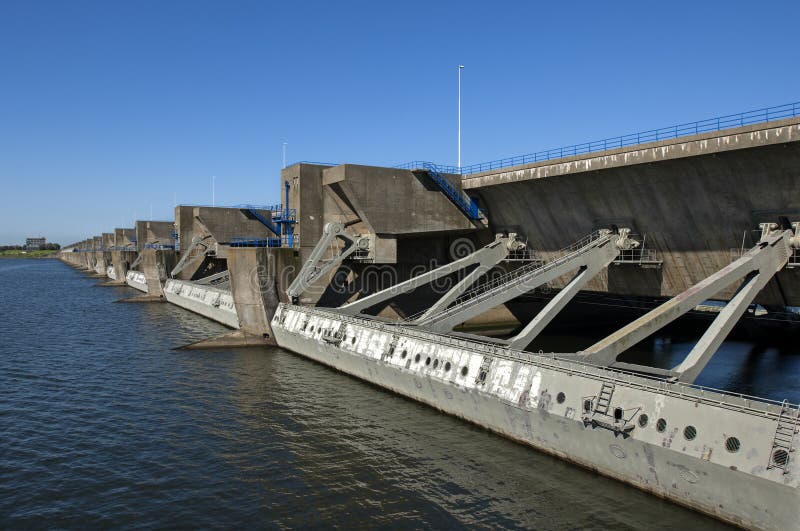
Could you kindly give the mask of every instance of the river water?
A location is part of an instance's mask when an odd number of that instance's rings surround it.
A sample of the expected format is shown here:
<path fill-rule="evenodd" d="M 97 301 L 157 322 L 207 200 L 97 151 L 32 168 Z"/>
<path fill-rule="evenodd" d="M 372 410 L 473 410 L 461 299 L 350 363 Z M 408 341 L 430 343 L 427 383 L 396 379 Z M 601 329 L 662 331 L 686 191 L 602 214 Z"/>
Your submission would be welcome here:
<path fill-rule="evenodd" d="M 8 260 L 0 260 L 0 289 L 3 312 L 0 341 L 0 528 L 173 527 L 510 528 L 544 529 L 724 529 L 722 524 L 530 449 L 277 348 L 182 352 L 173 348 L 226 331 L 222 326 L 168 304 L 114 304 L 115 300 L 137 294 L 128 288 L 95 287 L 96 281 L 55 260 Z M 775 398 L 798 396 L 794 377 L 790 383 L 767 383 L 762 393 Z M 766 352 L 759 346 L 762 358 L 780 358 L 797 374 L 799 356 Z M 735 384 L 743 372 L 719 370 L 719 380 Z M 735 361 L 747 345 L 726 346 Z M 570 338 L 549 338 L 556 346 L 567 346 Z"/>

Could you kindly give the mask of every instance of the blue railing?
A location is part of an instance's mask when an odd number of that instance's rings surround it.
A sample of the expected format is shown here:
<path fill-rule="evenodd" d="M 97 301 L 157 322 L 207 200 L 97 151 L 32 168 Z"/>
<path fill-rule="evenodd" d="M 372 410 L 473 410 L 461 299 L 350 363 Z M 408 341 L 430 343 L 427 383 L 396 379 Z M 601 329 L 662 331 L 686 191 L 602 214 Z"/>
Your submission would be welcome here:
<path fill-rule="evenodd" d="M 341 164 L 341 163 L 320 162 L 303 160 L 301 161 L 297 161 L 290 164 L 286 166 L 287 168 L 298 164 L 304 164 L 324 166 L 337 166 Z"/>
<path fill-rule="evenodd" d="M 299 235 L 284 235 L 280 237 L 266 238 L 258 238 L 236 237 L 231 238 L 229 245 L 232 247 L 296 247 L 299 243 Z"/>
<path fill-rule="evenodd" d="M 427 169 L 426 166 L 435 166 L 440 172 L 450 174 L 459 174 L 463 172 L 456 166 L 436 164 L 426 161 L 412 161 L 400 165 L 394 166 L 394 168 L 411 170 L 420 169 Z"/>
<path fill-rule="evenodd" d="M 145 249 L 168 250 L 174 250 L 175 246 L 174 245 L 155 243 L 145 243 L 144 247 Z"/>
<path fill-rule="evenodd" d="M 466 175 L 502 168 L 580 155 L 595 152 L 693 135 L 800 116 L 800 101 L 782 105 L 770 107 L 655 129 L 573 145 L 560 147 L 523 155 L 500 159 L 461 167 L 437 165 L 442 172 Z M 424 161 L 414 161 L 394 167 L 402 169 L 424 169 L 424 164 L 432 164 Z"/>
<path fill-rule="evenodd" d="M 474 200 L 463 193 L 463 191 L 455 186 L 441 174 L 439 167 L 430 163 L 424 163 L 423 169 L 426 170 L 432 179 L 446 196 L 471 220 L 479 220 L 484 215 Z"/>

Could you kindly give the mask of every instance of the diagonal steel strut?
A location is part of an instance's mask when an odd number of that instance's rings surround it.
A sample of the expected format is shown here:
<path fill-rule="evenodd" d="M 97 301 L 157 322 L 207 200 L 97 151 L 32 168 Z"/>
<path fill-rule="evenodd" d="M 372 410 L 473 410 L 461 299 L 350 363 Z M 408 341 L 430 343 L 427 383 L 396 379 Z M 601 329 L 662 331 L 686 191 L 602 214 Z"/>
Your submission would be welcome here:
<path fill-rule="evenodd" d="M 670 375 L 685 383 L 692 383 L 710 360 L 722 342 L 756 296 L 776 273 L 784 267 L 790 256 L 793 239 L 793 230 L 772 231 L 766 228 L 760 242 L 739 259 L 612 334 L 579 353 L 576 358 L 596 364 Z M 718 315 L 682 363 L 668 371 L 616 361 L 620 354 L 735 282 L 744 279 L 736 294 Z"/>
<path fill-rule="evenodd" d="M 438 279 L 476 264 L 475 268 L 431 306 L 422 317 L 431 312 L 435 312 L 445 308 L 480 276 L 486 273 L 495 265 L 508 256 L 509 252 L 518 248 L 518 243 L 515 237 L 498 237 L 495 241 L 463 258 L 459 259 L 368 296 L 342 306 L 338 309 L 341 313 L 350 314 L 357 314 L 377 304 L 390 300 L 395 297 L 412 291 L 421 286 L 426 285 Z"/>
<path fill-rule="evenodd" d="M 549 282 L 576 269 L 586 267 L 588 271 L 598 271 L 609 264 L 618 255 L 620 246 L 627 242 L 628 229 L 622 229 L 618 235 L 606 229 L 596 232 L 576 244 L 563 256 L 549 263 L 536 267 L 521 268 L 484 285 L 480 285 L 464 294 L 455 300 L 455 304 L 438 313 L 418 320 L 417 324 L 438 332 L 450 332 L 459 324 L 486 311 Z M 588 278 L 581 276 L 574 286 L 580 287 Z M 561 300 L 565 303 L 573 294 L 568 291 Z M 546 324 L 544 317 L 541 321 Z"/>
<path fill-rule="evenodd" d="M 344 230 L 344 225 L 340 223 L 330 222 L 324 226 L 323 235 L 317 243 L 298 274 L 287 289 L 286 293 L 294 303 L 314 282 L 355 252 L 359 250 L 366 250 L 369 246 L 369 239 L 362 237 L 353 237 Z M 344 247 L 334 256 L 330 258 L 325 258 L 333 242 L 338 239 L 344 242 Z"/>

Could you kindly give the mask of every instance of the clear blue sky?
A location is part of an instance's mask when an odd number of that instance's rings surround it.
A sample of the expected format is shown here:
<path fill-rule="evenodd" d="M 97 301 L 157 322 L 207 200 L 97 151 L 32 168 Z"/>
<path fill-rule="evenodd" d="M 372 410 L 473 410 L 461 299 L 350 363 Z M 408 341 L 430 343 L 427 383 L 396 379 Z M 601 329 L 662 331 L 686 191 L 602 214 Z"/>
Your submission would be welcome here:
<path fill-rule="evenodd" d="M 375 1 L 353 2 L 0 0 L 0 244 L 21 242 L 27 234 L 65 243 L 149 217 L 172 220 L 172 203 L 211 203 L 211 175 L 217 175 L 217 204 L 278 202 L 282 142 L 288 142 L 287 159 L 391 165 L 414 159 L 456 162 L 456 64 L 463 63 L 463 160 L 465 164 L 792 101 L 800 101 L 800 47 L 797 42 L 800 2 L 491 2 Z"/>

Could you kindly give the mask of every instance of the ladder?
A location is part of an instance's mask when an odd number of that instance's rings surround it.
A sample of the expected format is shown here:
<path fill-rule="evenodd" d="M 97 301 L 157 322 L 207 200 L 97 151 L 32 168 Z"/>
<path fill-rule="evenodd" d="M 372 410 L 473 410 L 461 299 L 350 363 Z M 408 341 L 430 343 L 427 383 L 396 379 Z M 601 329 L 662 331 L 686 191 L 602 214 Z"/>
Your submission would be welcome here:
<path fill-rule="evenodd" d="M 597 398 L 597 403 L 595 404 L 594 413 L 602 415 L 608 415 L 611 399 L 615 389 L 615 385 L 607 382 L 603 382 L 600 392 Z"/>
<path fill-rule="evenodd" d="M 794 451 L 794 438 L 797 428 L 798 420 L 800 417 L 800 408 L 795 415 L 791 415 L 792 409 L 789 405 L 787 400 L 784 400 L 781 405 L 781 411 L 777 423 L 770 454 L 767 469 L 776 468 L 782 469 L 784 474 L 788 473 L 789 454 Z"/>

